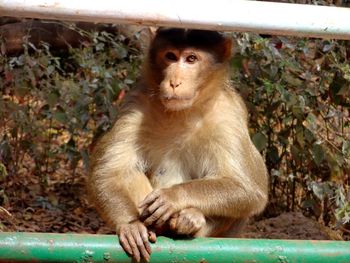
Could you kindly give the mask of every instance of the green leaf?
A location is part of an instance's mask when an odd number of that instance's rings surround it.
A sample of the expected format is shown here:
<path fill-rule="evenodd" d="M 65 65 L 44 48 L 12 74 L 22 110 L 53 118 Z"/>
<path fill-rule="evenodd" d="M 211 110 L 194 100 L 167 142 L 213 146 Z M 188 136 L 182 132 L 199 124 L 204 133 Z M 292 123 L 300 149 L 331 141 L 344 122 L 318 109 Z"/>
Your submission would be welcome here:
<path fill-rule="evenodd" d="M 312 191 L 316 196 L 319 200 L 324 200 L 325 197 L 327 193 L 326 184 L 322 183 L 312 182 L 310 186 Z"/>
<path fill-rule="evenodd" d="M 85 149 L 81 150 L 80 152 L 83 162 L 85 169 L 88 170 L 89 168 L 89 154 L 87 150 Z"/>
<path fill-rule="evenodd" d="M 134 80 L 129 79 L 125 79 L 124 82 L 126 84 L 130 85 L 134 83 Z"/>
<path fill-rule="evenodd" d="M 119 59 L 123 59 L 127 57 L 128 53 L 128 52 L 124 47 L 120 46 L 117 46 L 115 50 L 117 54 L 117 56 Z"/>
<path fill-rule="evenodd" d="M 53 117 L 57 120 L 62 123 L 66 123 L 67 120 L 66 115 L 65 113 L 61 112 L 55 112 L 53 115 Z"/>
<path fill-rule="evenodd" d="M 348 89 L 349 91 L 350 84 L 348 80 L 344 78 L 344 74 L 341 72 L 337 71 L 335 75 L 334 76 L 333 80 L 329 86 L 330 94 L 330 96 L 333 102 L 334 103 L 338 105 L 345 106 L 350 106 L 348 98 L 348 96 L 344 96 L 341 94 L 348 94 Z"/>
<path fill-rule="evenodd" d="M 297 130 L 296 135 L 297 142 L 298 142 L 301 147 L 304 147 L 305 146 L 305 142 L 304 133 L 302 129 L 301 130 L 299 125 L 296 129 Z"/>
<path fill-rule="evenodd" d="M 98 43 L 95 47 L 97 52 L 98 51 L 103 51 L 105 46 L 105 44 L 100 42 L 101 43 Z"/>
<path fill-rule="evenodd" d="M 252 140 L 255 146 L 258 150 L 259 151 L 261 151 L 265 149 L 267 144 L 267 140 L 266 136 L 262 133 L 257 133 L 253 136 Z"/>
<path fill-rule="evenodd" d="M 345 158 L 350 159 L 350 141 L 344 141 L 342 147 L 342 153 L 344 154 Z"/>
<path fill-rule="evenodd" d="M 312 131 L 316 132 L 318 127 L 317 124 L 317 118 L 313 113 L 309 113 L 305 121 L 304 123 L 303 121 L 304 126 L 310 130 L 311 131 Z"/>
<path fill-rule="evenodd" d="M 277 147 L 273 146 L 272 147 L 268 149 L 267 155 L 267 159 L 274 164 L 277 164 L 280 160 L 278 151 Z"/>
<path fill-rule="evenodd" d="M 298 78 L 297 78 L 293 76 L 289 73 L 285 73 L 287 74 L 283 74 L 285 75 L 283 76 L 285 81 L 289 84 L 296 87 L 303 85 L 303 81 Z"/>
<path fill-rule="evenodd" d="M 17 96 L 23 97 L 27 95 L 30 91 L 31 90 L 27 87 L 24 86 L 20 87 L 15 88 L 15 90 L 14 90 Z"/>
<path fill-rule="evenodd" d="M 0 163 L 0 182 L 4 180 L 7 176 L 8 175 L 7 170 L 4 164 L 2 163 Z"/>
<path fill-rule="evenodd" d="M 313 133 L 308 129 L 304 129 L 304 136 L 305 140 L 309 143 L 311 143 L 315 141 L 315 134 Z"/>
<path fill-rule="evenodd" d="M 63 109 L 59 107 L 56 112 L 53 113 L 53 118 L 60 122 L 60 123 L 65 124 L 68 122 L 68 118 L 66 113 Z"/>
<path fill-rule="evenodd" d="M 294 160 L 300 162 L 301 160 L 300 151 L 298 147 L 294 145 L 291 145 L 291 153 Z"/>
<path fill-rule="evenodd" d="M 53 65 L 49 65 L 46 70 L 47 74 L 47 75 L 51 75 L 55 70 L 55 67 Z"/>
<path fill-rule="evenodd" d="M 231 61 L 231 67 L 235 68 L 236 69 L 240 69 L 242 68 L 242 64 L 243 56 L 239 55 L 236 56 L 235 55 Z"/>
<path fill-rule="evenodd" d="M 315 143 L 312 148 L 312 155 L 315 162 L 318 166 L 322 163 L 321 162 L 325 159 L 325 153 L 322 146 L 319 144 Z"/>
<path fill-rule="evenodd" d="M 47 102 L 50 107 L 51 108 L 52 108 L 57 104 L 59 97 L 57 93 L 56 92 L 52 92 L 48 94 L 47 98 Z"/>

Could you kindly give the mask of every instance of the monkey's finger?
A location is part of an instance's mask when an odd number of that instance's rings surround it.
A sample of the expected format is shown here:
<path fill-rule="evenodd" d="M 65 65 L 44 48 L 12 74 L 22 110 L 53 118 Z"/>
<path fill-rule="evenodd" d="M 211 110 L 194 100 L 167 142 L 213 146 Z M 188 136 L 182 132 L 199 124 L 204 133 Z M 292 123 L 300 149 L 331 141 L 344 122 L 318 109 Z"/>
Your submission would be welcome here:
<path fill-rule="evenodd" d="M 161 207 L 160 207 L 145 220 L 144 223 L 147 226 L 149 226 L 156 222 L 165 212 L 166 212 L 167 208 L 163 206 Z"/>
<path fill-rule="evenodd" d="M 186 217 L 180 216 L 178 222 L 177 228 L 177 232 L 180 234 L 191 234 L 194 230 L 193 231 L 193 226 Z"/>
<path fill-rule="evenodd" d="M 121 234 L 119 237 L 119 241 L 124 250 L 130 255 L 134 254 L 133 253 L 130 245 L 127 238 L 126 238 L 124 234 Z"/>
<path fill-rule="evenodd" d="M 191 235 L 193 233 L 193 229 L 186 226 L 180 226 L 177 230 L 177 234 L 184 235 Z"/>
<path fill-rule="evenodd" d="M 183 234 L 184 230 L 184 223 L 181 217 L 179 217 L 177 221 L 177 224 L 175 229 L 178 234 Z"/>
<path fill-rule="evenodd" d="M 139 208 L 144 208 L 142 207 L 148 206 L 154 202 L 159 196 L 159 192 L 158 191 L 154 191 L 152 192 L 146 196 L 144 200 L 139 204 Z"/>
<path fill-rule="evenodd" d="M 175 230 L 177 225 L 178 217 L 172 217 L 169 222 L 169 226 L 171 230 Z"/>
<path fill-rule="evenodd" d="M 176 230 L 177 233 L 183 235 L 190 235 L 194 233 L 194 229 L 190 226 L 184 225 L 179 225 L 177 229 Z"/>
<path fill-rule="evenodd" d="M 150 215 L 151 214 L 155 213 L 155 211 L 160 209 L 163 205 L 163 202 L 160 200 L 158 199 L 150 205 L 148 206 L 147 211 Z"/>
<path fill-rule="evenodd" d="M 160 227 L 171 217 L 172 213 L 169 209 L 168 211 L 161 216 L 156 222 L 155 225 L 158 227 Z"/>
<path fill-rule="evenodd" d="M 139 231 L 144 245 L 149 255 L 150 253 L 151 255 L 151 248 L 149 242 L 148 233 L 147 229 L 143 226 L 139 226 Z"/>
<path fill-rule="evenodd" d="M 157 234 L 153 231 L 148 231 L 148 238 L 150 242 L 155 243 L 157 238 L 156 235 Z"/>
<path fill-rule="evenodd" d="M 140 253 L 133 236 L 132 234 L 128 234 L 130 235 L 126 235 L 128 242 L 132 250 L 132 253 L 130 253 L 135 260 L 136 262 L 140 262 L 141 258 Z"/>
<path fill-rule="evenodd" d="M 149 262 L 150 256 L 146 248 L 142 238 L 141 235 L 141 233 L 137 230 L 133 230 L 135 231 L 132 231 L 133 238 L 136 242 L 137 249 L 136 247 L 136 249 L 138 253 L 139 259 L 139 261 L 142 254 L 142 258 L 143 258 L 148 262 Z M 148 237 L 147 239 L 147 244 L 148 242 Z"/>
<path fill-rule="evenodd" d="M 141 209 L 140 215 L 140 219 L 143 220 L 145 219 L 151 214 L 148 208 L 149 207 L 144 207 L 142 211 Z"/>
<path fill-rule="evenodd" d="M 176 214 L 173 214 L 169 221 L 169 226 L 171 230 L 175 230 L 176 229 L 177 221 L 178 223 L 179 213 L 174 213 Z"/>
<path fill-rule="evenodd" d="M 161 215 L 162 210 L 163 211 L 162 207 L 157 207 L 154 209 L 155 208 L 149 209 L 148 208 L 146 213 L 145 211 L 140 217 L 145 220 L 142 222 L 146 225 L 144 226 L 149 226 L 153 224 L 154 222 L 158 220 L 158 219 Z"/>
<path fill-rule="evenodd" d="M 150 216 L 151 213 L 148 207 L 147 206 L 142 209 L 141 210 L 140 215 L 140 219 L 143 220 L 147 218 L 149 216 Z"/>

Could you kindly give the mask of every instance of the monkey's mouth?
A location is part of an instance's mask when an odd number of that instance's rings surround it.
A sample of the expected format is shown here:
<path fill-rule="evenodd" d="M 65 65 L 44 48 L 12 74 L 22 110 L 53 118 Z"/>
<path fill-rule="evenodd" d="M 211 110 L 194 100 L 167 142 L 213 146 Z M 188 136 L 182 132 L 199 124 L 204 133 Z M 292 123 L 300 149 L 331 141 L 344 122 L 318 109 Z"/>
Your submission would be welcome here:
<path fill-rule="evenodd" d="M 162 99 L 162 100 L 167 101 L 173 101 L 171 100 L 178 101 L 188 101 L 193 99 L 195 97 L 193 96 L 188 96 L 184 97 L 186 96 L 183 97 L 175 95 L 173 96 L 164 96 Z"/>
<path fill-rule="evenodd" d="M 176 95 L 172 96 L 164 96 L 160 99 L 165 108 L 172 111 L 177 111 L 185 109 L 191 107 L 194 101 L 195 97 L 196 96 L 179 96 Z"/>

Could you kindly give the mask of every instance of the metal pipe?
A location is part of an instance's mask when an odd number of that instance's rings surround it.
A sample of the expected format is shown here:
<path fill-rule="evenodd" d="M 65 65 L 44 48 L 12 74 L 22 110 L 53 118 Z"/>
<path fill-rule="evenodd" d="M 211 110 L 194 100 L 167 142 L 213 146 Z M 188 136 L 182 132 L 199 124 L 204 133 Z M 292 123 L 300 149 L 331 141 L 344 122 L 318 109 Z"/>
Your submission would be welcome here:
<path fill-rule="evenodd" d="M 222 263 L 261 262 L 325 263 L 350 263 L 350 242 L 338 241 L 320 241 L 241 239 L 205 238 L 183 240 L 176 240 L 160 237 L 152 247 L 151 262 L 218 262 Z M 111 235 L 69 234 L 25 233 L 0 233 L 0 262 L 116 262 L 132 262 L 119 245 L 117 236 Z"/>
<path fill-rule="evenodd" d="M 89 1 L 59 0 L 0 0 L 0 16 L 28 17 L 32 18 L 95 22 L 131 24 L 207 29 L 223 31 L 251 31 L 272 34 L 345 39 L 350 39 L 350 28 L 349 24 L 350 8 L 331 7 L 310 5 L 254 1 L 236 0 L 197 1 L 181 0 L 171 1 L 163 0 L 124 0 L 120 1 L 114 0 Z"/>

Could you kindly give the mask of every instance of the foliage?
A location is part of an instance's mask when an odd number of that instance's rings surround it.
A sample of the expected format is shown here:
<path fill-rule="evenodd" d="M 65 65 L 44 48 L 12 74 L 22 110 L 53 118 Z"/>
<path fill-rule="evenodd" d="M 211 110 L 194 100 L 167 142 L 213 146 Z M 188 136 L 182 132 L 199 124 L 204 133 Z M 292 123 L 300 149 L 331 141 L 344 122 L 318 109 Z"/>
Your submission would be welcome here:
<path fill-rule="evenodd" d="M 237 54 L 233 61 L 234 81 L 249 102 L 251 112 L 252 138 L 258 149 L 264 153 L 270 176 L 270 206 L 269 213 L 275 213 L 281 210 L 294 210 L 299 208 L 316 216 L 321 222 L 334 223 L 334 213 L 339 224 L 349 223 L 350 209 L 349 175 L 350 171 L 349 151 L 350 139 L 349 107 L 350 103 L 350 68 L 349 64 L 350 52 L 349 42 L 305 39 L 297 39 L 282 37 L 263 37 L 251 34 L 244 34 L 237 38 Z"/>
<path fill-rule="evenodd" d="M 270 204 L 265 215 L 274 215 L 284 211 L 301 209 L 328 225 L 339 226 L 345 231 L 349 226 L 350 210 L 349 176 L 350 140 L 349 114 L 350 96 L 350 46 L 348 42 L 262 36 L 251 34 L 236 34 L 235 56 L 232 62 L 233 81 L 246 99 L 251 115 L 251 130 L 252 138 L 257 147 L 265 156 L 270 176 Z M 94 139 L 108 129 L 117 112 L 117 106 L 125 93 L 135 82 L 141 59 L 140 51 L 136 47 L 137 36 L 133 39 L 104 32 L 88 33 L 90 41 L 84 42 L 80 48 L 70 48 L 64 52 L 54 51 L 45 42 L 38 46 L 27 43 L 23 54 L 0 57 L 0 184 L 5 191 L 0 191 L 0 205 L 6 203 L 6 181 L 25 173 L 34 173 L 41 180 L 43 187 L 61 165 L 69 162 L 73 177 L 76 169 L 83 162 L 87 168 L 89 146 Z"/>
<path fill-rule="evenodd" d="M 1 131 L 0 144 L 0 164 L 5 165 L 8 175 L 16 175 L 20 169 L 33 170 L 35 174 L 42 177 L 43 182 L 47 181 L 47 176 L 59 167 L 61 158 L 56 158 L 64 153 L 74 172 L 79 160 L 83 159 L 86 167 L 88 163 L 88 148 L 92 140 L 92 135 L 97 136 L 107 129 L 116 114 L 116 107 L 125 92 L 135 80 L 139 63 L 139 52 L 135 47 L 135 43 L 121 35 L 115 36 L 105 32 L 97 32 L 89 34 L 91 42 L 84 42 L 81 48 L 71 48 L 64 52 L 52 53 L 48 44 L 43 43 L 37 48 L 30 43 L 26 43 L 24 53 L 18 56 L 8 57 L 4 56 L 0 57 L 0 93 L 0 127 Z M 80 34 L 88 34 L 82 30 Z"/>

